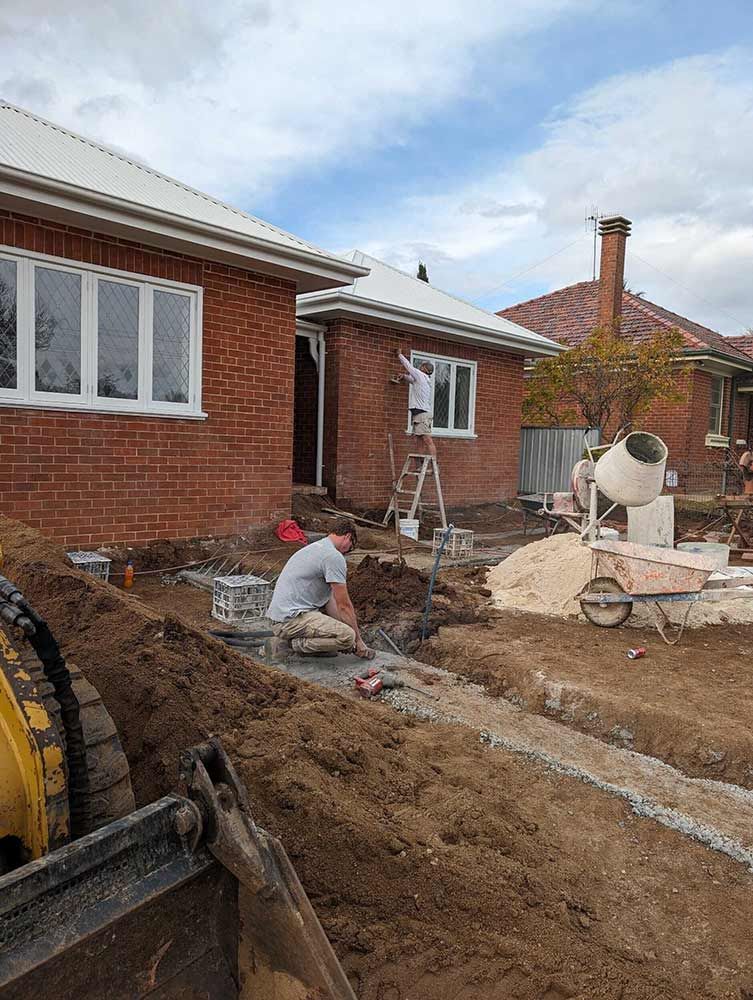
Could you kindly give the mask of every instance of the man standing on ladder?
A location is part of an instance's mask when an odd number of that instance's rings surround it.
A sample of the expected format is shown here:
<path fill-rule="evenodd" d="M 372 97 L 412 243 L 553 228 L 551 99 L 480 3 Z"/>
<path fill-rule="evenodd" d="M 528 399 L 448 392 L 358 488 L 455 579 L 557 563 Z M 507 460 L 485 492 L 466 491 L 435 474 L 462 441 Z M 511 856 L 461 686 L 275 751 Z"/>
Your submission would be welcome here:
<path fill-rule="evenodd" d="M 412 434 L 418 438 L 424 453 L 429 455 L 433 458 L 435 466 L 438 466 L 436 449 L 432 436 L 432 418 L 431 414 L 432 398 L 432 386 L 431 377 L 434 371 L 434 365 L 428 361 L 422 362 L 419 368 L 414 367 L 402 353 L 398 351 L 398 357 L 405 370 L 396 377 L 396 381 L 406 381 L 410 383 L 408 404 L 411 415 Z"/>

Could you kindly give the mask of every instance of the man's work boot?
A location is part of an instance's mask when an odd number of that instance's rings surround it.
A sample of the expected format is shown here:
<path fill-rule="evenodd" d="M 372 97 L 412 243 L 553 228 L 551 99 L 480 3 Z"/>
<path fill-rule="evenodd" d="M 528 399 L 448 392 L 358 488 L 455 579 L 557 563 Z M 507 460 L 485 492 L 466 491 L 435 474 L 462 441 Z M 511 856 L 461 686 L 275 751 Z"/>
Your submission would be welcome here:
<path fill-rule="evenodd" d="M 291 646 L 287 639 L 278 637 L 267 638 L 263 648 L 265 660 L 269 662 L 286 662 L 290 655 L 291 651 Z"/>

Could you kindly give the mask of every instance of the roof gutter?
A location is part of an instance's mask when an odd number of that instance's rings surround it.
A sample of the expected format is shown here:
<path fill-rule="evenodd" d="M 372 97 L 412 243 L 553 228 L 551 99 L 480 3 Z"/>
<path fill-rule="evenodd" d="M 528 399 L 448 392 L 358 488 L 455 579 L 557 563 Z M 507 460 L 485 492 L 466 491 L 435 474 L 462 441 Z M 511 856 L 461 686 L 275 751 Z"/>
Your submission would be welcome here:
<path fill-rule="evenodd" d="M 708 351 L 693 351 L 683 352 L 682 358 L 694 361 L 709 361 L 745 372 L 753 372 L 753 357 L 747 364 L 743 361 L 713 350 Z"/>
<path fill-rule="evenodd" d="M 299 297 L 297 311 L 299 317 L 319 317 L 325 314 L 355 314 L 378 320 L 406 325 L 419 329 L 429 328 L 438 333 L 447 333 L 472 342 L 498 348 L 502 347 L 526 355 L 555 356 L 565 350 L 564 346 L 542 338 L 543 342 L 525 335 L 527 331 L 523 327 L 519 336 L 492 331 L 487 328 L 391 304 L 369 299 L 339 289 L 309 298 Z"/>
<path fill-rule="evenodd" d="M 184 241 L 194 245 L 194 254 L 199 247 L 226 251 L 236 257 L 246 257 L 254 261 L 270 264 L 313 277 L 314 281 L 305 282 L 306 291 L 351 284 L 354 279 L 369 274 L 369 269 L 338 258 L 240 233 L 232 229 L 207 223 L 57 180 L 0 164 L 0 194 L 38 205 L 42 203 L 60 211 L 77 213 L 98 221 L 103 220 L 141 232 L 153 245 L 155 235 Z M 317 283 L 317 277 L 325 280 Z"/>

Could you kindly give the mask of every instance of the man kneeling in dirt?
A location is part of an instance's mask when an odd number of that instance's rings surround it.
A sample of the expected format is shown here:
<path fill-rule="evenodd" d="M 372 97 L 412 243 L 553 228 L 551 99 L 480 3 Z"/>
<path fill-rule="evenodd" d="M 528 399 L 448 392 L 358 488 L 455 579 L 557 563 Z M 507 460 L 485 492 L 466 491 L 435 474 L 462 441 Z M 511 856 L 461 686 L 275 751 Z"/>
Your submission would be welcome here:
<path fill-rule="evenodd" d="M 327 537 L 302 548 L 289 559 L 277 580 L 268 616 L 275 623 L 274 630 L 276 637 L 289 641 L 294 652 L 305 655 L 353 653 L 365 659 L 372 659 L 375 653 L 362 642 L 355 612 L 347 588 L 347 565 L 344 556 L 358 544 L 355 525 L 349 519 L 338 519 Z"/>

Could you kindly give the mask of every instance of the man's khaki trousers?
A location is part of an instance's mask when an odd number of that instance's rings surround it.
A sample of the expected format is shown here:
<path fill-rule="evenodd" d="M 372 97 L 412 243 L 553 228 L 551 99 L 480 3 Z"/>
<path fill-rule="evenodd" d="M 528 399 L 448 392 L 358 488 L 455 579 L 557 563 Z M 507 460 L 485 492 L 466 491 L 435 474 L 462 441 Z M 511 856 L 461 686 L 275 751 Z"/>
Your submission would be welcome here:
<path fill-rule="evenodd" d="M 351 627 L 339 620 L 317 611 L 304 612 L 273 627 L 276 636 L 289 640 L 295 653 L 306 654 L 328 652 L 353 652 L 355 645 L 355 633 Z"/>

